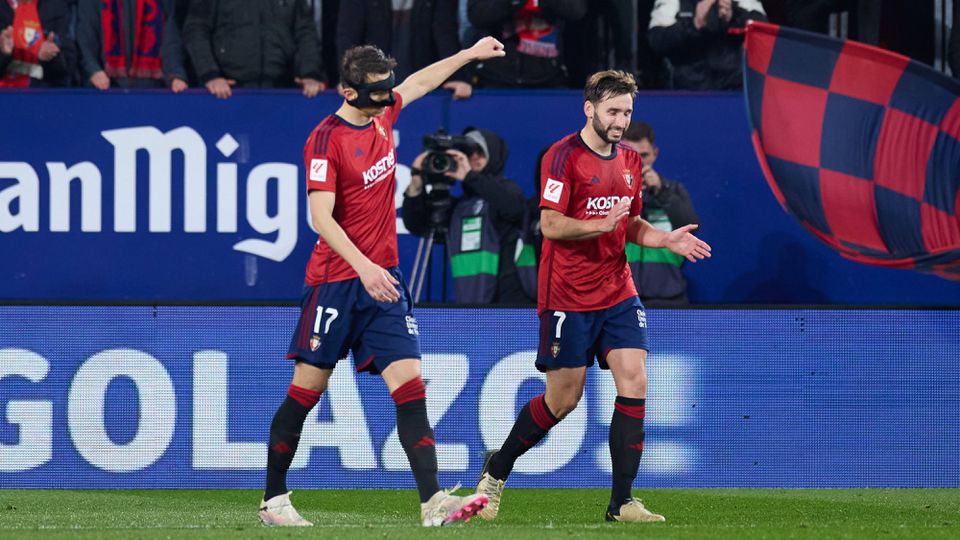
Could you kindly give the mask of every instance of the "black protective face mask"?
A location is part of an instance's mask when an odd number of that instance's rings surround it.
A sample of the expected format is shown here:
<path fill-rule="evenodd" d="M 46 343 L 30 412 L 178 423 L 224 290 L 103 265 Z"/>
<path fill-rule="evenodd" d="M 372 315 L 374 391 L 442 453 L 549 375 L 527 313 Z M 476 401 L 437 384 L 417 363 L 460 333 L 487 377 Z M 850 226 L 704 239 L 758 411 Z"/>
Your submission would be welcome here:
<path fill-rule="evenodd" d="M 392 90 L 395 84 L 395 76 L 392 71 L 389 77 L 383 80 L 372 83 L 354 83 L 347 80 L 347 85 L 357 91 L 358 97 L 352 100 L 348 100 L 347 103 L 352 106 L 357 108 L 378 107 L 384 107 L 394 105 L 396 100 Z M 371 99 L 370 94 L 379 91 L 385 91 L 389 92 L 389 98 L 379 101 Z"/>

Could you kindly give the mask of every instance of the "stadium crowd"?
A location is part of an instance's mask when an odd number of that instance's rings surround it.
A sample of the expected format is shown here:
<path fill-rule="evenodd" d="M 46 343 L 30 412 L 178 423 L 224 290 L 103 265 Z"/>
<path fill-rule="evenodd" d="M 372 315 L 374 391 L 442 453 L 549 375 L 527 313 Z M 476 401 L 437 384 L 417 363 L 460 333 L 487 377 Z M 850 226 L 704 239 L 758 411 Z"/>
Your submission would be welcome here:
<path fill-rule="evenodd" d="M 740 37 L 731 31 L 750 19 L 765 20 L 821 32 L 831 32 L 831 16 L 845 11 L 848 37 L 890 48 L 932 64 L 932 45 L 923 41 L 924 33 L 900 31 L 904 24 L 923 29 L 926 4 L 854 0 L 165 0 L 1 0 L 0 9 L 0 87 L 167 88 L 174 92 L 201 87 L 220 98 L 228 98 L 233 88 L 300 88 L 308 98 L 338 83 L 337 60 L 352 45 L 372 43 L 398 60 L 398 79 L 475 42 L 484 35 L 496 36 L 507 46 L 507 57 L 471 65 L 456 73 L 443 86 L 457 99 L 469 98 L 474 88 L 582 88 L 587 75 L 609 67 L 634 73 L 642 89 L 733 90 L 740 88 Z"/>

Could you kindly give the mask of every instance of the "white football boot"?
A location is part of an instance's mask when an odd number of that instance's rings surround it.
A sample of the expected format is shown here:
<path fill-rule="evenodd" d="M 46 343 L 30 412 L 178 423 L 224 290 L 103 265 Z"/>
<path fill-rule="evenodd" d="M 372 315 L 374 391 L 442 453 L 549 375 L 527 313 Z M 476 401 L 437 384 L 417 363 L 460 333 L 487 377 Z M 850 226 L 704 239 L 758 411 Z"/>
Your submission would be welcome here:
<path fill-rule="evenodd" d="M 446 525 L 458 521 L 467 522 L 485 508 L 488 503 L 487 495 L 476 493 L 462 497 L 451 494 L 460 488 L 458 483 L 454 488 L 437 492 L 425 503 L 421 503 L 421 522 L 424 527 L 434 527 Z"/>
<path fill-rule="evenodd" d="M 267 501 L 261 501 L 258 515 L 261 522 L 267 526 L 304 527 L 313 526 L 313 523 L 303 518 L 296 510 L 293 506 L 290 500 L 291 491 L 284 494 L 275 496 Z"/>

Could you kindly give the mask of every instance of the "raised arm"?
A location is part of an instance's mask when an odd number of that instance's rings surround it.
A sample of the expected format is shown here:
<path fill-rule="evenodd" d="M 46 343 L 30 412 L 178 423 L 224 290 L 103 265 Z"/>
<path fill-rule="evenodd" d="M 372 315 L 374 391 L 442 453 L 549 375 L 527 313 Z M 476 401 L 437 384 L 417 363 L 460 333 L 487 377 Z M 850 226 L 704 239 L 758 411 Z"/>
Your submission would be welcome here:
<path fill-rule="evenodd" d="M 468 49 L 462 50 L 453 55 L 438 61 L 412 74 L 394 89 L 402 98 L 403 108 L 438 87 L 460 68 L 475 60 L 483 60 L 505 56 L 504 45 L 494 38 L 487 36 Z"/>
<path fill-rule="evenodd" d="M 356 271 L 369 295 L 375 300 L 383 302 L 396 302 L 401 297 L 396 287 L 399 283 L 386 270 L 374 263 L 362 253 L 350 239 L 332 216 L 336 197 L 335 192 L 314 190 L 309 193 L 311 219 L 315 228 L 326 243 Z"/>

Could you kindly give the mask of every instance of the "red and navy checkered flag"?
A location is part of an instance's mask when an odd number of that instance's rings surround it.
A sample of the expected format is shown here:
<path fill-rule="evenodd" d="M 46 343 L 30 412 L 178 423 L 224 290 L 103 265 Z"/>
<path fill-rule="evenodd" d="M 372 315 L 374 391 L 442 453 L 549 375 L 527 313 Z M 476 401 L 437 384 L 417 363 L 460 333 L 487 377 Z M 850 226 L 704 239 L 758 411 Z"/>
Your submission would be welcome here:
<path fill-rule="evenodd" d="M 767 181 L 780 204 L 816 236 L 846 258 L 869 264 L 918 270 L 960 281 L 960 84 L 929 67 L 888 51 L 862 44 L 764 23 L 751 23 L 746 30 L 745 87 L 756 152 Z"/>

